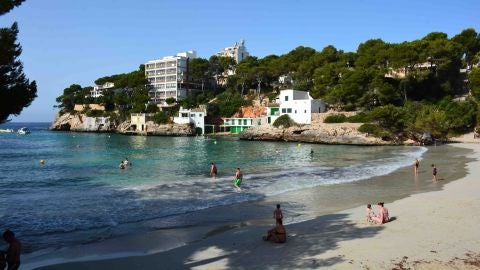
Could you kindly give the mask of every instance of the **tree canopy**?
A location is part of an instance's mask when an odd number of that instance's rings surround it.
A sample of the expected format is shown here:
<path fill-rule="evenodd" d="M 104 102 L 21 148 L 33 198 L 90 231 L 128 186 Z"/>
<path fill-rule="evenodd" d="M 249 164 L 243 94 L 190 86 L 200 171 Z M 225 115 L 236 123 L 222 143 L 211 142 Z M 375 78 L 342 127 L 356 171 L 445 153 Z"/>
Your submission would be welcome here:
<path fill-rule="evenodd" d="M 8 117 L 13 114 L 14 116 L 20 114 L 24 107 L 28 107 L 36 97 L 37 89 L 36 82 L 34 81 L 30 82 L 23 71 L 23 63 L 18 59 L 22 51 L 20 44 L 17 41 L 18 28 L 17 23 L 14 23 L 10 28 L 0 28 L 0 123 L 7 121 Z M 13 1 L 12 5 L 19 5 L 22 1 Z M 2 3 L 2 9 L 5 8 Z"/>

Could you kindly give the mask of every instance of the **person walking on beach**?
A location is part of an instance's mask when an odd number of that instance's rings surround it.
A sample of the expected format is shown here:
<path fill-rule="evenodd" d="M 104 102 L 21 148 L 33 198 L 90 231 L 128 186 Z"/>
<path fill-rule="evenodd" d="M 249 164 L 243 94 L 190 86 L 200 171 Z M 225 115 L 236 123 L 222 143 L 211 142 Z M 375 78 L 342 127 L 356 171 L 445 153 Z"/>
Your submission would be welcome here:
<path fill-rule="evenodd" d="M 414 171 L 415 175 L 418 175 L 419 173 L 419 161 L 420 160 L 416 159 L 414 165 Z"/>
<path fill-rule="evenodd" d="M 433 179 L 432 179 L 433 181 L 437 181 L 437 169 L 435 165 L 436 164 L 433 164 L 431 165 L 432 169 L 432 173 Z"/>
<path fill-rule="evenodd" d="M 243 175 L 241 171 L 240 172 L 240 168 L 237 168 L 236 170 L 234 182 L 234 187 L 235 187 L 237 191 L 241 191 L 241 189 L 240 187 L 243 179 Z"/>
<path fill-rule="evenodd" d="M 274 220 L 275 218 L 277 225 L 280 221 L 280 224 L 283 220 L 283 214 L 280 208 L 280 204 L 277 204 L 276 209 L 273 214 Z"/>
<path fill-rule="evenodd" d="M 210 176 L 213 176 L 211 177 L 216 178 L 217 174 L 217 168 L 216 166 L 212 161 L 210 171 Z"/>
<path fill-rule="evenodd" d="M 3 237 L 5 241 L 9 244 L 9 246 L 6 252 L 6 261 L 8 265 L 8 266 L 7 270 L 15 270 L 19 269 L 20 263 L 21 243 L 15 238 L 15 234 L 11 231 L 7 230 L 3 233 Z"/>

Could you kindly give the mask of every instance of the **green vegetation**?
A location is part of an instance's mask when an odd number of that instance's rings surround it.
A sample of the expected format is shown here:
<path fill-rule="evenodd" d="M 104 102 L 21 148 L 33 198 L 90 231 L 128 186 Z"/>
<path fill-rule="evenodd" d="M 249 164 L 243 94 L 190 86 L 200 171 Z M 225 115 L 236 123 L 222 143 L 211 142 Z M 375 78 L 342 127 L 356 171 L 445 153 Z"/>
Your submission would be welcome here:
<path fill-rule="evenodd" d="M 473 29 L 467 29 L 449 39 L 445 33 L 433 32 L 420 39 L 398 43 L 387 43 L 380 39 L 368 40 L 360 44 L 355 52 L 345 52 L 330 45 L 318 51 L 312 48 L 300 46 L 283 55 L 269 55 L 263 58 L 249 57 L 237 64 L 232 58 L 213 56 L 208 59 L 197 58 L 190 61 L 189 72 L 184 78 L 183 85 L 190 90 L 190 95 L 183 100 L 168 99 L 167 103 L 174 108 L 175 103 L 186 108 L 192 108 L 206 103 L 208 115 L 230 117 L 242 106 L 251 105 L 253 99 L 260 96 L 275 97 L 279 90 L 290 88 L 309 91 L 313 98 L 319 98 L 328 102 L 331 108 L 361 112 L 354 116 L 336 115 L 325 118 L 326 123 L 350 122 L 363 123 L 361 130 L 380 137 L 392 139 L 415 138 L 429 132 L 436 138 L 444 138 L 472 130 L 479 122 L 480 117 L 478 101 L 480 97 L 480 35 Z M 108 112 L 118 111 L 120 116 L 133 112 L 147 112 L 157 113 L 156 107 L 146 106 L 149 99 L 144 74 L 144 67 L 142 64 L 137 71 L 100 78 L 95 83 L 115 82 L 116 91 L 105 91 L 104 96 L 96 100 L 84 96 L 90 88 L 73 85 L 65 89 L 63 95 L 57 99 L 62 112 L 73 111 L 73 104 L 84 103 L 100 103 L 105 105 Z M 235 71 L 234 75 L 226 76 L 228 70 Z M 286 80 L 279 82 L 279 76 L 285 76 Z M 165 115 L 174 116 L 173 110 Z M 468 68 L 468 72 L 459 72 Z"/>
<path fill-rule="evenodd" d="M 37 88 L 35 80 L 31 82 L 26 77 L 23 71 L 23 65 L 19 58 L 21 54 L 22 50 L 20 45 L 17 41 L 17 36 L 19 31 L 16 21 L 10 28 L 0 28 L 0 124 L 6 122 L 10 115 L 19 115 L 24 108 L 29 106 L 36 97 Z M 4 0 L 0 5 L 0 15 L 4 15 L 15 7 L 20 5 L 25 0 Z"/>
<path fill-rule="evenodd" d="M 287 114 L 286 114 L 279 117 L 274 121 L 273 126 L 277 127 L 283 126 L 284 128 L 288 128 L 292 126 L 297 125 Z"/>
<path fill-rule="evenodd" d="M 342 123 L 347 121 L 347 116 L 343 114 L 333 114 L 328 116 L 324 119 L 324 123 Z"/>
<path fill-rule="evenodd" d="M 170 117 L 164 112 L 157 112 L 152 118 L 153 121 L 158 124 L 165 124 L 170 122 Z"/>

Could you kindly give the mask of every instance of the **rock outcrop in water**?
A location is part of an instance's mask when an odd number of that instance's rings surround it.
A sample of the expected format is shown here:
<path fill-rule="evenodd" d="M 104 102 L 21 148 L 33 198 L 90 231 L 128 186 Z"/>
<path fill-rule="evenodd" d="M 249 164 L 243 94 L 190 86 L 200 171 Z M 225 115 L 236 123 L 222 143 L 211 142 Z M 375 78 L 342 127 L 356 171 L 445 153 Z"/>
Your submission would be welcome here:
<path fill-rule="evenodd" d="M 304 142 L 311 143 L 334 144 L 357 145 L 392 145 L 396 143 L 389 141 L 384 141 L 378 138 L 359 132 L 358 129 L 359 124 L 349 123 L 342 123 L 341 125 L 337 124 L 316 124 L 297 126 L 287 128 L 268 126 L 258 126 L 252 127 L 244 131 L 240 135 L 240 139 L 247 140 L 260 140 L 281 141 Z"/>
<path fill-rule="evenodd" d="M 55 119 L 50 128 L 51 130 L 64 131 L 87 132 L 112 132 L 129 135 L 146 135 L 169 136 L 191 136 L 195 135 L 195 130 L 190 124 L 156 124 L 151 121 L 147 122 L 143 130 L 134 129 L 128 120 L 117 125 L 107 117 L 89 117 L 84 114 L 79 113 L 75 114 L 66 113 L 61 115 L 57 114 Z"/>

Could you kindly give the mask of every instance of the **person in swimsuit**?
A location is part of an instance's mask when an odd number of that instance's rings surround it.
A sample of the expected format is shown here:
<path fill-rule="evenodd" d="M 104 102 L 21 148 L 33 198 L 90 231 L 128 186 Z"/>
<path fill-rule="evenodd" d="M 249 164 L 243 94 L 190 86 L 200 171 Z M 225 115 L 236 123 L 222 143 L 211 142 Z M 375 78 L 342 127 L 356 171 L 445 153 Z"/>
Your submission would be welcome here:
<path fill-rule="evenodd" d="M 382 208 L 381 203 L 378 203 L 379 208 L 378 215 L 372 217 L 373 222 L 376 224 L 383 224 L 385 219 L 385 213 L 383 207 Z"/>
<path fill-rule="evenodd" d="M 241 174 L 240 168 L 237 168 L 236 171 L 234 182 L 234 187 L 235 187 L 237 191 L 241 191 L 241 188 L 240 187 L 242 183 L 243 177 L 242 172 Z"/>
<path fill-rule="evenodd" d="M 19 269 L 20 263 L 21 243 L 15 238 L 15 234 L 11 231 L 7 230 L 3 233 L 3 237 L 5 241 L 9 244 L 9 246 L 6 252 L 6 259 L 8 266 L 7 270 L 15 270 Z"/>
<path fill-rule="evenodd" d="M 261 238 L 265 241 L 271 241 L 277 243 L 285 243 L 286 241 L 286 231 L 284 226 L 283 225 L 281 220 L 280 220 L 273 229 L 269 230 L 266 236 L 264 236 Z"/>
<path fill-rule="evenodd" d="M 431 165 L 432 169 L 432 173 L 433 179 L 431 180 L 436 181 L 437 181 L 437 169 L 435 165 L 433 164 Z"/>
<path fill-rule="evenodd" d="M 371 204 L 367 204 L 366 213 L 366 222 L 368 223 L 372 223 L 373 221 L 372 217 L 376 216 L 375 215 L 373 211 L 372 212 Z"/>
<path fill-rule="evenodd" d="M 215 178 L 216 178 L 217 174 L 217 169 L 216 165 L 212 162 L 211 164 L 210 175 L 211 176 Z"/>
<path fill-rule="evenodd" d="M 280 204 L 277 204 L 276 209 L 273 214 L 274 220 L 275 218 L 277 225 L 280 222 L 281 223 L 283 219 L 283 214 L 280 208 Z"/>
<path fill-rule="evenodd" d="M 121 169 L 125 169 L 125 165 L 123 161 L 122 160 L 120 164 L 119 165 L 120 170 Z"/>
<path fill-rule="evenodd" d="M 415 175 L 418 175 L 419 171 L 419 161 L 417 158 L 414 164 L 414 171 Z"/>

